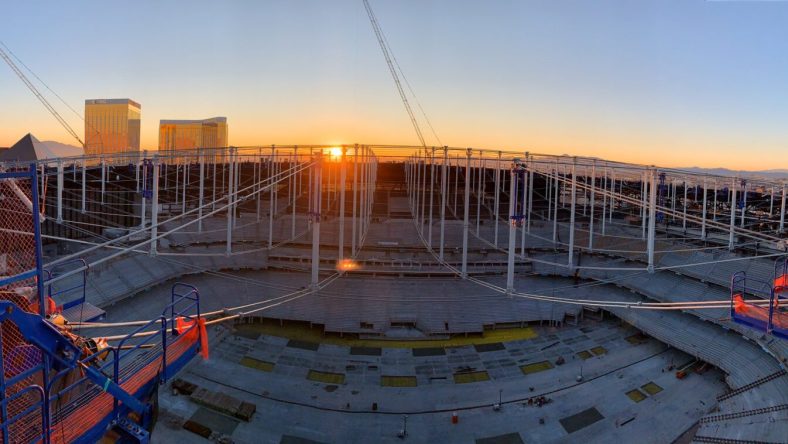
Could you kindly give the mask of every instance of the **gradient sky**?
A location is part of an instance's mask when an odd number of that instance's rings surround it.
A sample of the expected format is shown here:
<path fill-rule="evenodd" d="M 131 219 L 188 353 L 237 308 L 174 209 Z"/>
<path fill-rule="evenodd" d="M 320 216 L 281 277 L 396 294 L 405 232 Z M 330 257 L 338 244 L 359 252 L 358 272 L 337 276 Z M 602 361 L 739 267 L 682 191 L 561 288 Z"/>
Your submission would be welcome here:
<path fill-rule="evenodd" d="M 591 156 L 669 166 L 697 166 L 743 169 L 788 168 L 788 1 L 620 0 L 532 1 L 370 0 L 391 46 L 443 144 Z M 85 98 L 132 98 L 142 104 L 142 148 L 156 149 L 159 120 L 227 116 L 232 145 L 369 143 L 374 144 L 418 144 L 417 139 L 390 76 L 360 0 L 192 1 L 17 1 L 5 3 L 0 39 L 73 107 L 82 113 Z M 75 143 L 6 65 L 0 63 L 0 146 L 9 146 L 29 131 L 40 139 Z M 50 101 L 82 136 L 83 122 L 49 94 Z M 427 144 L 438 144 L 430 135 Z"/>

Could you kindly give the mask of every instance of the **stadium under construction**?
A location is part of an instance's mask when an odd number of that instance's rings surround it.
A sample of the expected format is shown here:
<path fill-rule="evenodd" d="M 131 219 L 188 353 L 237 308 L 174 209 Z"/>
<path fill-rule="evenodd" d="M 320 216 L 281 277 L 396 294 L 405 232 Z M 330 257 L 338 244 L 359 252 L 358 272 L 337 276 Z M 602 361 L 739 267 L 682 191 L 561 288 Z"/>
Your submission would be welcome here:
<path fill-rule="evenodd" d="M 727 177 L 591 158 L 467 148 L 382 146 L 268 146 L 153 154 L 80 157 L 5 165 L 0 177 L 0 285 L 2 292 L 2 435 L 5 442 L 205 442 L 341 443 L 354 442 L 783 442 L 788 434 L 788 326 L 786 268 L 786 184 L 776 181 Z"/>

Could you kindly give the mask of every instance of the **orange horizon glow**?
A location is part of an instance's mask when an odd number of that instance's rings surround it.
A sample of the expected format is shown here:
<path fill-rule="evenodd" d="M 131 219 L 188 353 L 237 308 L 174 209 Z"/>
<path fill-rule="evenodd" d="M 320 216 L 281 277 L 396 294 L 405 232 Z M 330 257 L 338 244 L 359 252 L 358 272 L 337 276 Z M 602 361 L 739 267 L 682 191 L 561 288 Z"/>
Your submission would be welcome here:
<path fill-rule="evenodd" d="M 766 156 L 743 156 L 739 153 L 747 150 L 738 147 L 736 141 L 718 141 L 703 149 L 690 141 L 672 141 L 666 136 L 650 138 L 645 142 L 633 136 L 614 142 L 612 137 L 602 137 L 596 142 L 580 143 L 577 137 L 554 138 L 546 131 L 520 140 L 506 140 L 506 134 L 497 134 L 489 138 L 479 135 L 465 134 L 461 137 L 441 140 L 448 146 L 522 153 L 595 157 L 607 160 L 672 168 L 682 168 L 697 167 L 752 171 L 788 168 L 780 159 Z M 386 149 L 377 154 L 384 156 L 405 156 L 419 149 L 413 140 L 412 131 L 406 125 L 398 135 L 389 130 L 381 136 L 362 134 L 357 136 L 338 137 L 334 132 L 330 135 L 310 133 L 301 137 L 285 134 L 279 134 L 262 139 L 250 133 L 244 134 L 230 122 L 230 146 L 242 147 L 261 146 L 290 146 L 297 145 L 330 146 L 323 151 L 334 162 L 342 156 L 341 146 L 347 147 L 347 154 L 352 155 L 354 144 L 404 146 L 404 149 Z M 76 146 L 77 141 L 61 136 L 62 129 L 55 124 L 46 126 L 46 131 L 30 131 L 41 141 L 52 140 Z M 5 131 L 0 131 L 0 147 L 10 147 L 25 135 L 11 136 Z M 143 143 L 141 149 L 152 153 L 157 151 L 158 140 L 143 133 Z M 782 150 L 778 145 L 770 149 L 778 152 Z M 274 144 L 270 140 L 280 141 Z"/>

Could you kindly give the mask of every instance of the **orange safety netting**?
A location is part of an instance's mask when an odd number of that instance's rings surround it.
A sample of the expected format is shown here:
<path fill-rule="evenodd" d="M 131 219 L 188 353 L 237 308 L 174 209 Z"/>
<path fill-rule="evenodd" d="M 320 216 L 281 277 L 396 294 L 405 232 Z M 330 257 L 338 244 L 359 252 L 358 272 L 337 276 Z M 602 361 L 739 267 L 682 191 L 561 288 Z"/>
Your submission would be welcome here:
<path fill-rule="evenodd" d="M 112 412 L 114 405 L 114 397 L 108 393 L 100 390 L 97 386 L 93 386 L 93 396 L 86 404 L 71 412 L 60 420 L 53 423 L 51 441 L 55 443 L 70 443 L 81 436 Z M 148 382 L 155 378 L 162 370 L 162 355 L 146 365 L 140 370 L 128 375 L 128 379 L 119 385 L 127 392 L 133 394 Z M 167 359 L 170 363 L 176 360 L 190 347 L 197 341 L 196 336 L 187 334 L 179 337 L 167 347 Z"/>
<path fill-rule="evenodd" d="M 186 333 L 186 336 L 196 340 L 196 337 L 199 335 L 201 343 L 201 354 L 204 360 L 209 358 L 208 337 L 206 328 L 205 319 L 201 317 L 197 319 L 197 328 L 193 328 Z M 194 325 L 194 320 L 188 320 L 182 317 L 178 317 L 176 320 L 176 324 L 175 328 L 176 332 L 180 334 Z"/>
<path fill-rule="evenodd" d="M 784 274 L 781 276 L 776 278 L 774 282 L 774 288 L 776 293 L 785 292 L 783 291 L 788 291 L 788 274 Z"/>
<path fill-rule="evenodd" d="M 736 313 L 752 318 L 767 322 L 769 318 L 769 310 L 766 308 L 746 303 L 741 294 L 734 295 L 734 309 Z"/>
<path fill-rule="evenodd" d="M 768 323 L 769 319 L 769 308 L 746 303 L 741 294 L 736 294 L 733 299 L 734 305 L 734 309 L 736 313 L 751 318 L 756 319 L 765 323 Z M 788 313 L 784 313 L 779 310 L 779 302 L 778 298 L 775 298 L 774 303 L 774 310 L 772 318 L 772 328 L 788 329 Z"/>

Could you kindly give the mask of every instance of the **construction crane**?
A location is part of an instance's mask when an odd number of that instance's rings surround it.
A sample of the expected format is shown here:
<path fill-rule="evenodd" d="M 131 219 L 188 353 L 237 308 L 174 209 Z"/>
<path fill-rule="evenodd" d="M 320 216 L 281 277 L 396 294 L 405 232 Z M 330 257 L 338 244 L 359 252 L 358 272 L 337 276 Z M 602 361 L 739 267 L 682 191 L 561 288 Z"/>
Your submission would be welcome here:
<path fill-rule="evenodd" d="M 426 148 L 426 144 L 421 130 L 403 88 L 398 74 L 392 61 L 392 58 L 381 29 L 368 0 L 363 0 L 365 8 L 383 54 L 403 103 L 422 147 Z"/>
<path fill-rule="evenodd" d="M 3 59 L 36 97 L 55 118 L 66 130 L 70 135 L 76 139 L 83 148 L 85 148 L 85 144 L 75 131 L 54 108 L 18 67 L 9 56 L 7 52 L 2 48 L 0 48 L 0 55 Z"/>

